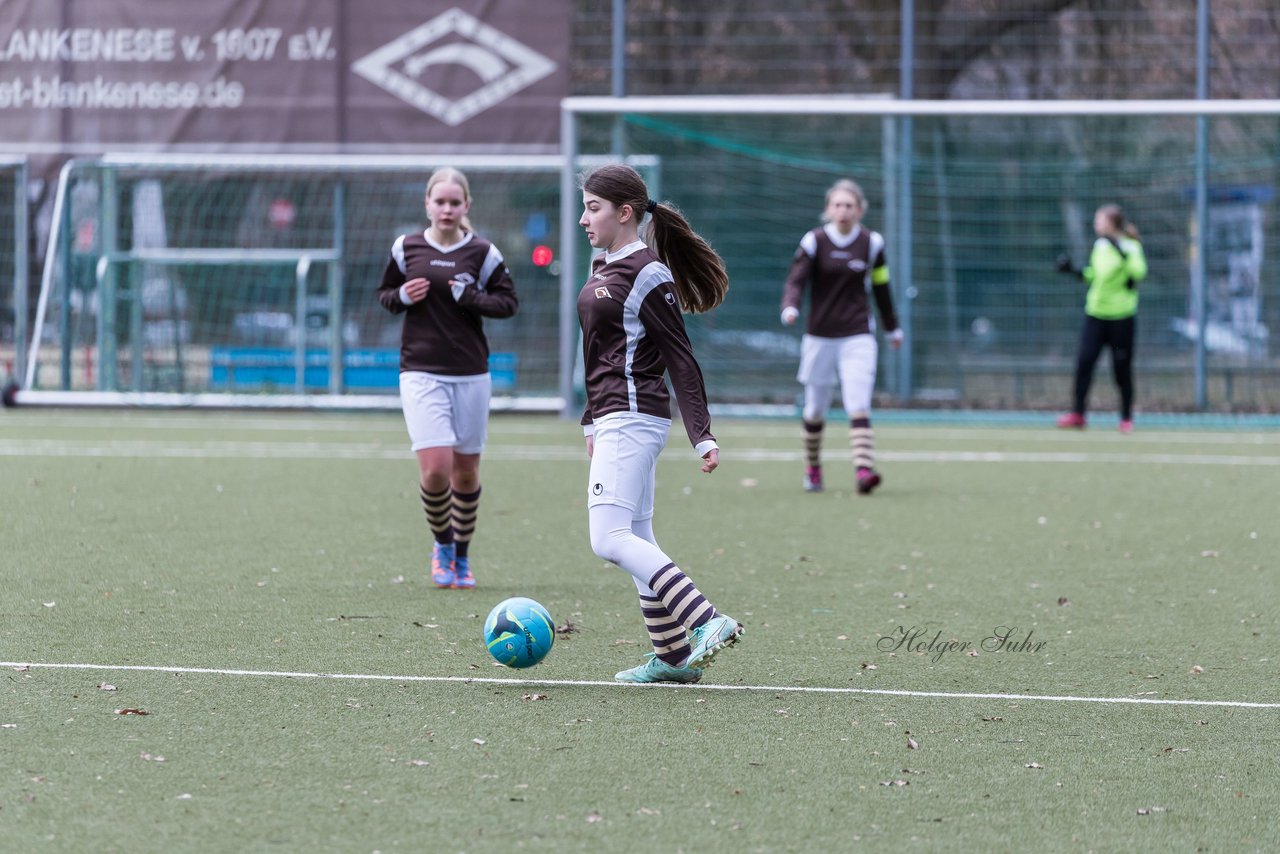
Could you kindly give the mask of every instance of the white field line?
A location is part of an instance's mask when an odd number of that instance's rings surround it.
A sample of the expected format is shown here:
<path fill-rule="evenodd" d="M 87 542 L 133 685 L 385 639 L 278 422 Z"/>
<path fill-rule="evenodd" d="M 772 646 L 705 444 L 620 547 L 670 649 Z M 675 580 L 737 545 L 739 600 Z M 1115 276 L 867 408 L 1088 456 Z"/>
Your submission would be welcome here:
<path fill-rule="evenodd" d="M 213 431 L 385 434 L 395 437 L 406 435 L 402 416 L 395 413 L 371 413 L 359 418 L 313 417 L 302 420 L 297 417 L 251 417 L 220 413 L 202 416 L 121 414 L 118 418 L 103 414 L 33 415 L 23 413 L 21 419 L 7 423 L 0 419 L 0 428 L 11 426 L 15 428 L 104 430 Z M 927 427 L 889 424 L 877 428 L 883 438 L 951 441 L 1065 443 L 1095 442 L 1174 445 L 1280 446 L 1280 431 L 1245 432 L 1225 431 L 1173 431 L 1145 430 L 1125 436 L 1101 429 L 1085 433 L 1013 426 Z M 578 435 L 577 425 L 552 417 L 508 422 L 503 416 L 491 421 L 491 436 L 519 435 L 558 438 Z M 790 424 L 720 420 L 716 435 L 754 440 L 798 437 L 797 427 Z M 831 427 L 836 435 L 844 431 L 834 420 Z M 672 431 L 681 433 L 678 425 Z"/>
<path fill-rule="evenodd" d="M 635 688 L 863 695 L 920 698 L 1009 700 L 1106 704 L 1195 706 L 1271 709 L 1280 709 L 1280 702 L 1259 702 L 1220 700 L 1184 700 L 1143 697 L 1100 697 L 1001 693 L 949 692 L 839 687 L 700 684 L 688 685 L 661 683 L 646 685 L 600 680 L 571 680 L 445 676 L 363 674 L 158 666 L 146 665 L 116 665 L 72 663 L 0 662 L 0 667 L 39 669 L 170 673 L 251 677 L 423 683 L 469 683 L 526 687 L 604 687 L 627 690 Z"/>
<path fill-rule="evenodd" d="M 186 443 L 169 441 L 113 440 L 90 442 L 59 439 L 0 440 L 0 457 L 78 457 L 234 459 L 384 460 L 411 459 L 409 449 L 381 446 L 375 443 L 215 441 Z M 1067 451 L 1055 452 L 985 451 L 905 451 L 879 450 L 877 457 L 892 462 L 1131 464 L 1280 467 L 1280 455 L 1136 453 Z M 562 461 L 586 463 L 583 447 L 559 445 L 493 445 L 485 449 L 486 459 L 522 461 Z M 731 447 L 723 450 L 723 462 L 796 462 L 802 458 L 800 450 Z M 847 449 L 829 449 L 823 459 L 840 460 L 847 458 Z M 689 462 L 684 454 L 668 453 L 663 460 Z"/>

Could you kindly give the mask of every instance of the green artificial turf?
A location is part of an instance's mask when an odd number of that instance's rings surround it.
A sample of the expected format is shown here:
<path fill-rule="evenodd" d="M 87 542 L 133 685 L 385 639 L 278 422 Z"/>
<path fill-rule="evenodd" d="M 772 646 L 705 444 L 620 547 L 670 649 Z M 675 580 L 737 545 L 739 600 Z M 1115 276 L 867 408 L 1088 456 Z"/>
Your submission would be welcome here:
<path fill-rule="evenodd" d="M 872 498 L 853 496 L 846 441 L 835 423 L 827 434 L 827 493 L 802 494 L 798 425 L 785 422 L 719 422 L 722 469 L 702 476 L 678 426 L 658 470 L 657 539 L 718 607 L 746 623 L 746 638 L 708 670 L 704 687 L 654 688 L 589 684 L 639 662 L 647 647 L 631 580 L 590 553 L 586 529 L 586 458 L 577 426 L 550 419 L 493 419 L 474 557 L 477 591 L 435 591 L 425 574 L 429 540 L 398 416 L 14 412 L 0 413 L 1 660 L 10 662 L 0 695 L 0 812 L 7 851 L 834 850 L 1265 850 L 1273 844 L 1280 726 L 1276 496 L 1280 491 L 1280 433 L 1059 433 L 1044 429 L 882 426 L 878 441 L 885 484 Z M 535 670 L 496 668 L 479 638 L 483 615 L 502 597 L 532 596 L 572 629 Z M 1273 707 L 1105 702 L 1100 700 L 1240 702 Z"/>

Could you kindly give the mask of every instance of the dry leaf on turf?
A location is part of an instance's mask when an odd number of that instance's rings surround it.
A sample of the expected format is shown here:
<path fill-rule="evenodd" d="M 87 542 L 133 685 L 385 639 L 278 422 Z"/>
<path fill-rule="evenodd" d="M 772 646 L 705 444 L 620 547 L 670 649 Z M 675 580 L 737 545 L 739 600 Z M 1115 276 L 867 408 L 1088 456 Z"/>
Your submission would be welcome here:
<path fill-rule="evenodd" d="M 522 700 L 529 701 L 547 700 L 548 698 L 547 694 L 535 693 L 527 694 L 522 695 Z"/>
<path fill-rule="evenodd" d="M 1063 596 L 1058 598 L 1057 602 L 1058 606 L 1063 607 L 1068 607 L 1072 604 L 1067 597 Z"/>
<path fill-rule="evenodd" d="M 113 712 L 118 715 L 149 715 L 150 713 L 142 709 L 136 708 L 125 708 L 121 709 L 117 709 Z"/>
<path fill-rule="evenodd" d="M 586 820 L 589 823 L 596 823 L 602 820 L 602 817 L 599 813 L 593 812 L 587 815 Z"/>
<path fill-rule="evenodd" d="M 106 692 L 113 692 L 117 690 L 116 686 L 108 683 L 99 683 L 96 687 L 100 690 Z"/>
<path fill-rule="evenodd" d="M 555 628 L 555 633 L 558 635 L 567 635 L 578 632 L 579 628 L 570 620 L 566 620 L 566 622 L 561 626 Z"/>
<path fill-rule="evenodd" d="M 1042 769 L 1046 766 L 1036 762 L 1024 764 L 1024 768 L 1033 769 Z"/>

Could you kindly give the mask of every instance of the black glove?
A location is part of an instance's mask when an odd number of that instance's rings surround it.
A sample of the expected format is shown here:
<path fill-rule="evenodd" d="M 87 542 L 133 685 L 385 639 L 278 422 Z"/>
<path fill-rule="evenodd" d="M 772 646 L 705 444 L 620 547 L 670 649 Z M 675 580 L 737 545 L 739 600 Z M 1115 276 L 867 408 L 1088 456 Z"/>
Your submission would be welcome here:
<path fill-rule="evenodd" d="M 1069 255 L 1064 254 L 1059 254 L 1056 259 L 1056 269 L 1060 272 L 1074 272 Z"/>

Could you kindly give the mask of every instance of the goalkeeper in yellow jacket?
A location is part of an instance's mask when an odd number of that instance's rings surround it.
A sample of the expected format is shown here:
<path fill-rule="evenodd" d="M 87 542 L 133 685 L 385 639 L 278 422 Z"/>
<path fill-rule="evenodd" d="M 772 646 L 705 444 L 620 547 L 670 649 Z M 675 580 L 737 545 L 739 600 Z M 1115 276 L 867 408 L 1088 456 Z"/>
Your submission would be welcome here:
<path fill-rule="evenodd" d="M 1073 409 L 1058 419 L 1057 427 L 1083 429 L 1086 425 L 1087 400 L 1095 366 L 1104 346 L 1110 347 L 1113 372 L 1120 397 L 1119 429 L 1123 433 L 1132 432 L 1134 389 L 1132 372 L 1138 301 L 1138 283 L 1146 277 L 1148 268 L 1138 231 L 1125 217 L 1119 205 L 1106 205 L 1096 210 L 1094 228 L 1097 235 L 1088 266 L 1081 270 L 1075 269 L 1067 256 L 1059 256 L 1057 266 L 1060 271 L 1079 276 L 1088 286 L 1085 303 L 1085 316 L 1076 363 Z"/>

